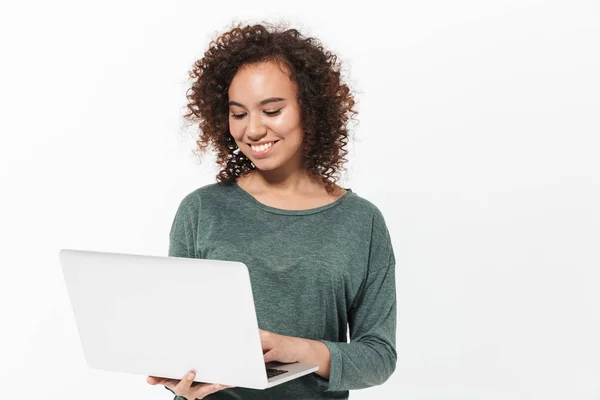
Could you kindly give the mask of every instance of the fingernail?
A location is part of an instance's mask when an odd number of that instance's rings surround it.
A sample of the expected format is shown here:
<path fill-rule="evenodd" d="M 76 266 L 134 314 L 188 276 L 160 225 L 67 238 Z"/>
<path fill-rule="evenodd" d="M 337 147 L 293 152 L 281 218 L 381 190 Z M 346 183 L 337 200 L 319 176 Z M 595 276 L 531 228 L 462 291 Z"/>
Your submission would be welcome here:
<path fill-rule="evenodd" d="M 192 380 L 194 378 L 194 374 L 192 373 L 188 373 L 188 374 L 187 376 L 188 380 Z"/>
<path fill-rule="evenodd" d="M 221 387 L 221 385 L 220 384 L 216 384 L 214 387 L 216 388 L 214 389 L 220 389 Z"/>

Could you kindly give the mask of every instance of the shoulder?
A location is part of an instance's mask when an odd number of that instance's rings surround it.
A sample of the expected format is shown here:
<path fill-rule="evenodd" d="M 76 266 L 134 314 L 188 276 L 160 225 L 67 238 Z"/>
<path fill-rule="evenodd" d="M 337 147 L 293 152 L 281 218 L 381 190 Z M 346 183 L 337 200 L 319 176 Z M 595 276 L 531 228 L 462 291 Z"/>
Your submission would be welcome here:
<path fill-rule="evenodd" d="M 221 204 L 226 195 L 233 189 L 232 185 L 228 185 L 219 183 L 212 183 L 198 188 L 184 196 L 179 205 L 179 211 L 196 212 L 202 207 L 204 208 L 209 207 L 214 204 L 215 205 Z"/>
<path fill-rule="evenodd" d="M 384 267 L 388 267 L 395 264 L 395 258 L 390 230 L 387 224 L 382 211 L 376 204 L 360 196 L 356 195 L 354 200 L 356 208 L 361 210 L 364 217 L 362 223 L 365 233 L 369 235 L 369 253 L 371 269 L 378 269 L 380 265 Z"/>
<path fill-rule="evenodd" d="M 353 191 L 347 195 L 351 195 L 345 203 L 346 210 L 351 213 L 352 216 L 363 221 L 370 221 L 374 224 L 385 226 L 385 219 L 381 210 L 375 203 L 360 195 Z"/>
<path fill-rule="evenodd" d="M 189 193 L 185 196 L 181 202 L 183 204 L 198 204 L 201 202 L 213 201 L 218 199 L 222 199 L 223 195 L 227 193 L 233 189 L 233 185 L 229 184 L 216 183 L 212 183 L 198 188 Z"/>

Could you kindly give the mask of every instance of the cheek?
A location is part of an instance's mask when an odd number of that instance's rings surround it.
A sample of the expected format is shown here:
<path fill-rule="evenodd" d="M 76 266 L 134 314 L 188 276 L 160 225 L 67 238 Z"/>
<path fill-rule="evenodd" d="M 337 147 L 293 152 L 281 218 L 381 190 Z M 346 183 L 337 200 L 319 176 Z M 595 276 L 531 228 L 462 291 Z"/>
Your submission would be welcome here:
<path fill-rule="evenodd" d="M 269 124 L 272 129 L 276 132 L 282 135 L 289 135 L 294 134 L 294 132 L 301 129 L 300 124 L 300 118 L 295 115 L 286 115 L 285 117 L 273 119 Z"/>
<path fill-rule="evenodd" d="M 240 121 L 238 121 L 234 119 L 230 119 L 229 122 L 229 131 L 234 139 L 239 140 L 241 140 L 243 135 L 243 131 L 244 129 Z"/>

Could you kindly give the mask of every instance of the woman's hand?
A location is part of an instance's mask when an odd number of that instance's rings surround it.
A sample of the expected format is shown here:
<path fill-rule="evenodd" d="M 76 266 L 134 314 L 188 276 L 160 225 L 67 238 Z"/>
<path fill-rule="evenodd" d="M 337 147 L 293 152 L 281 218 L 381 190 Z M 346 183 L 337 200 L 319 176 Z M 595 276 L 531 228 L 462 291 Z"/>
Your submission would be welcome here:
<path fill-rule="evenodd" d="M 276 361 L 284 363 L 292 363 L 300 360 L 307 351 L 307 343 L 301 338 L 282 335 L 260 329 L 259 332 L 265 363 L 272 361 Z"/>
<path fill-rule="evenodd" d="M 236 386 L 228 386 L 216 384 L 193 382 L 195 371 L 191 371 L 181 380 L 172 379 L 150 376 L 147 378 L 147 382 L 152 385 L 162 384 L 173 391 L 178 396 L 182 396 L 189 400 L 201 399 L 210 394 L 229 388 L 232 388 Z"/>

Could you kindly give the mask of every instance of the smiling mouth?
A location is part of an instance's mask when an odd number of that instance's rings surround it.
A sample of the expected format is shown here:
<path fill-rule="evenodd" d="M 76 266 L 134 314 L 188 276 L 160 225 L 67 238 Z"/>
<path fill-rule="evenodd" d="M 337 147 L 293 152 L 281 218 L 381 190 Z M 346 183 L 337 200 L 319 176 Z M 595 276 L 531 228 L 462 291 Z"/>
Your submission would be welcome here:
<path fill-rule="evenodd" d="M 278 141 L 277 139 L 276 141 L 268 142 L 267 145 L 257 146 L 253 146 L 249 144 L 248 145 L 252 151 L 252 152 L 255 156 L 259 156 L 268 154 Z"/>

